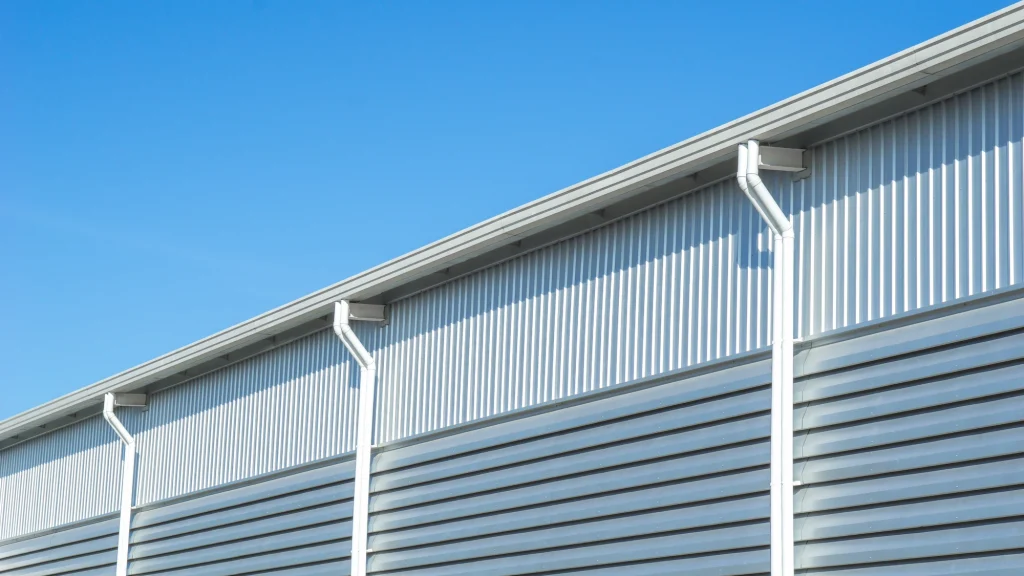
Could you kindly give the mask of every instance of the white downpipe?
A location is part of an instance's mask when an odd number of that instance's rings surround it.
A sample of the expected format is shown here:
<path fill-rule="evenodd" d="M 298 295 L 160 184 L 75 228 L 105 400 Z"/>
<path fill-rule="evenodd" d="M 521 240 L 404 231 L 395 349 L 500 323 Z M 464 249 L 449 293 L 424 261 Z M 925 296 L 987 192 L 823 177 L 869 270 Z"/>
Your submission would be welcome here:
<path fill-rule="evenodd" d="M 350 313 L 348 301 L 335 302 L 335 310 L 333 326 L 336 333 L 360 367 L 360 385 L 356 443 L 356 463 L 354 493 L 352 532 L 351 576 L 365 576 L 367 560 L 368 514 L 371 450 L 372 440 L 376 366 L 372 356 L 362 344 L 350 326 Z"/>
<path fill-rule="evenodd" d="M 771 576 L 792 576 L 794 572 L 793 501 L 793 344 L 794 268 L 794 234 L 791 222 L 771 196 L 759 175 L 759 142 L 751 140 L 745 145 L 739 144 L 737 178 L 739 186 L 748 197 L 774 234 L 773 321 L 771 439 L 771 481 L 770 488 Z"/>
<path fill-rule="evenodd" d="M 118 543 L 116 561 L 116 576 L 127 576 L 127 572 L 129 541 L 134 489 L 134 472 L 136 452 L 135 439 L 126 429 L 114 413 L 115 401 L 115 394 L 107 393 L 104 398 L 103 416 L 120 438 L 124 446 L 124 450 Z"/>

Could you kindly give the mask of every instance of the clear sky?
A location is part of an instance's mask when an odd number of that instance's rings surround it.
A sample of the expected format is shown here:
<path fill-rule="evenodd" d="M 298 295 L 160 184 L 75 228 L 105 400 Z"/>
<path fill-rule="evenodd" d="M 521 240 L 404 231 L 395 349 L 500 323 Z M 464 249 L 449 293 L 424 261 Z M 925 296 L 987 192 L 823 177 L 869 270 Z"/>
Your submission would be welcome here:
<path fill-rule="evenodd" d="M 1006 0 L 659 1 L 583 2 L 311 2 L 259 1 L 92 2 L 8 0 L 0 6 L 0 420 L 177 348 L 496 214 L 704 131 L 1008 5 Z"/>

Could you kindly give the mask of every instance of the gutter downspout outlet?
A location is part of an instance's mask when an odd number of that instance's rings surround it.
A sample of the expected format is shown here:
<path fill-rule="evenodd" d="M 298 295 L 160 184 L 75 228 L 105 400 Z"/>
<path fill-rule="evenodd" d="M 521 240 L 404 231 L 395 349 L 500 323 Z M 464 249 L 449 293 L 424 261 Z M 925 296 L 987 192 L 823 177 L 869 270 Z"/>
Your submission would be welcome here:
<path fill-rule="evenodd" d="M 128 555 L 130 542 L 130 529 L 134 496 L 134 484 L 136 449 L 135 440 L 114 413 L 115 406 L 145 406 L 147 401 L 146 394 L 121 394 L 107 393 L 104 397 L 103 417 L 113 429 L 124 445 L 124 449 L 118 542 L 116 561 L 116 576 L 127 576 Z"/>

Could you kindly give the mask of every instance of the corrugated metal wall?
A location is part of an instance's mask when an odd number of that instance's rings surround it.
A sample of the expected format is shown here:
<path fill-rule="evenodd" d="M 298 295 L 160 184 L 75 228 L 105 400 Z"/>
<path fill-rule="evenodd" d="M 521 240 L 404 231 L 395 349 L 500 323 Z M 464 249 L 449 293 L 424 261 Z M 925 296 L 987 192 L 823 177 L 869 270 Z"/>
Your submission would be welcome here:
<path fill-rule="evenodd" d="M 386 442 L 699 364 L 769 345 L 772 247 L 766 230 L 731 181 L 727 181 L 394 303 L 388 327 L 358 326 L 380 365 L 376 442 Z M 1024 269 L 1022 171 L 1024 153 L 1024 76 L 1018 73 L 811 148 L 812 177 L 794 182 L 789 175 L 773 176 L 768 182 L 795 221 L 798 245 L 797 323 L 800 338 L 1020 283 Z M 328 330 L 153 396 L 150 412 L 122 411 L 127 424 L 140 438 L 139 502 L 147 503 L 344 452 L 352 448 L 355 381 L 345 351 Z M 0 483 L 4 500 L 28 511 L 0 524 L 0 539 L 109 511 L 115 507 L 118 446 L 98 422 L 81 438 L 69 428 L 1 452 Z M 71 478 L 75 473 L 89 477 L 54 488 L 58 496 L 40 504 L 35 478 Z"/>
<path fill-rule="evenodd" d="M 333 333 L 328 329 L 150 396 L 148 411 L 118 408 L 118 415 L 138 442 L 136 502 L 140 505 L 350 452 L 354 447 L 354 415 L 358 390 L 358 375 L 349 370 L 349 356 Z M 119 503 L 122 447 L 103 417 L 97 416 L 0 452 L 0 540 L 115 511 Z"/>
<path fill-rule="evenodd" d="M 137 503 L 143 505 L 198 490 L 346 453 L 355 449 L 355 419 L 358 390 L 358 370 L 352 370 L 348 352 L 331 330 L 325 330 L 152 396 L 148 412 L 125 409 L 118 413 L 129 430 L 137 434 L 140 455 Z"/>
<path fill-rule="evenodd" d="M 136 512 L 133 519 L 128 573 L 133 575 L 188 574 L 192 576 L 218 576 L 259 573 L 345 576 L 349 571 L 354 461 L 347 456 L 313 466 L 300 467 L 247 483 L 199 493 L 195 497 L 148 507 Z M 116 560 L 118 518 L 111 518 L 33 538 L 22 539 L 0 546 L 0 575 L 25 576 L 72 574 L 79 576 L 108 576 L 113 573 Z"/>
<path fill-rule="evenodd" d="M 118 439 L 101 416 L 96 416 L 0 452 L 0 540 L 112 512 L 119 507 L 122 448 Z"/>
<path fill-rule="evenodd" d="M 762 574 L 768 572 L 769 353 L 757 352 L 703 367 L 690 368 L 461 428 L 383 446 L 373 460 L 369 565 L 371 573 L 434 576 L 525 574 Z M 797 568 L 807 575 L 1012 575 L 1024 571 L 1024 292 L 1018 288 L 957 306 L 947 306 L 810 339 L 797 353 L 795 441 Z M 130 573 L 220 576 L 243 573 L 304 574 L 348 573 L 353 463 L 343 458 L 144 508 L 134 515 Z M 0 545 L 0 574 L 109 574 L 116 519 Z"/>
<path fill-rule="evenodd" d="M 398 302 L 391 309 L 392 323 L 380 331 L 377 351 L 381 368 L 378 439 L 388 441 L 645 377 L 766 345 L 769 272 L 766 236 L 752 208 L 722 184 Z"/>
<path fill-rule="evenodd" d="M 767 346 L 770 332 L 771 243 L 766 229 L 733 182 L 729 180 L 392 304 L 392 323 L 377 336 L 381 373 L 378 441 L 389 441 Z M 773 173 L 767 180 L 781 205 L 795 220 L 797 244 L 796 327 L 801 338 L 1022 282 L 1024 268 L 1022 170 L 1024 153 L 1024 75 L 1018 73 L 809 149 L 813 175 L 795 182 L 789 174 Z"/>
<path fill-rule="evenodd" d="M 759 574 L 768 572 L 769 359 L 760 352 L 703 374 L 690 370 L 574 400 L 571 405 L 399 446 L 376 455 L 372 483 L 370 572 L 432 576 L 483 574 Z M 1024 292 L 1008 300 L 989 302 L 963 313 L 951 307 L 907 325 L 889 323 L 832 341 L 815 341 L 799 353 L 795 440 L 796 478 L 803 482 L 796 495 L 797 567 L 805 574 L 1024 574 Z"/>

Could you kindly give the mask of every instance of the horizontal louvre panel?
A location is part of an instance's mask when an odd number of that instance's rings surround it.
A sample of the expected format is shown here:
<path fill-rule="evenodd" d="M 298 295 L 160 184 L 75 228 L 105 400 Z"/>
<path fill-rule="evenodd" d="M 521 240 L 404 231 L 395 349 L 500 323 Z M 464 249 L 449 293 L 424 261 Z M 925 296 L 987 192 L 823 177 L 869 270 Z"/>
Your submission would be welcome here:
<path fill-rule="evenodd" d="M 307 565 L 312 568 L 331 561 L 336 574 L 347 574 L 347 558 L 350 553 L 354 463 L 350 461 L 293 473 L 243 486 L 140 511 L 134 517 L 128 573 L 135 575 L 175 573 L 202 574 L 235 574 L 263 570 L 283 570 Z M 345 561 L 345 571 L 339 573 L 340 561 Z"/>
<path fill-rule="evenodd" d="M 666 571 L 671 558 L 688 557 L 693 566 L 717 566 L 720 574 L 745 574 L 767 571 L 767 555 L 757 555 L 767 543 L 768 431 L 767 362 L 755 362 L 700 376 L 665 381 L 657 385 L 467 432 L 384 451 L 377 458 L 372 483 L 369 568 L 372 573 L 417 574 L 522 574 L 618 566 L 627 573 L 644 573 L 642 565 L 660 558 Z"/>
<path fill-rule="evenodd" d="M 527 574 L 630 562 L 639 562 L 671 557 L 716 555 L 730 551 L 765 547 L 769 544 L 767 521 L 760 523 L 694 531 L 654 537 L 596 543 L 586 546 L 554 549 L 510 556 L 496 557 L 455 564 L 389 572 L 391 574 L 462 576 L 485 574 Z M 769 571 L 767 563 L 752 572 L 763 573 Z M 719 572 L 719 574 L 742 574 L 751 572 Z"/>
<path fill-rule="evenodd" d="M 796 384 L 798 398 L 814 400 L 795 406 L 795 478 L 802 482 L 795 495 L 797 567 L 806 573 L 856 576 L 870 574 L 1010 574 L 1024 566 L 1018 553 L 1024 546 L 1024 345 L 1020 307 L 1000 305 L 1009 331 L 965 338 L 970 331 L 953 332 L 930 348 L 852 364 L 806 378 Z M 867 350 L 888 337 L 882 332 L 842 343 L 837 350 L 852 352 L 858 343 Z M 949 316 L 971 326 L 973 316 L 986 316 L 985 309 Z M 928 321 L 916 326 L 918 333 L 928 333 Z M 829 356 L 829 344 L 816 351 L 822 357 Z"/>
<path fill-rule="evenodd" d="M 72 574 L 76 575 L 99 574 L 113 574 L 116 559 L 118 523 L 115 518 L 0 545 L 0 576 L 42 576 Z"/>
<path fill-rule="evenodd" d="M 1024 552 L 1012 554 L 991 554 L 962 558 L 943 559 L 920 562 L 905 562 L 889 565 L 875 565 L 868 567 L 844 569 L 807 570 L 799 572 L 804 576 L 1016 576 L 1024 573 Z"/>

